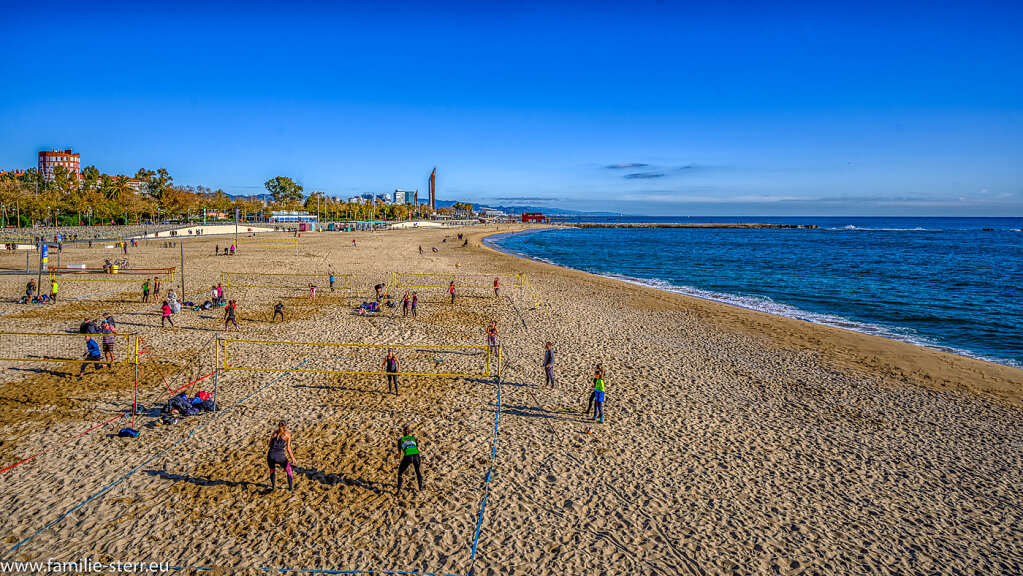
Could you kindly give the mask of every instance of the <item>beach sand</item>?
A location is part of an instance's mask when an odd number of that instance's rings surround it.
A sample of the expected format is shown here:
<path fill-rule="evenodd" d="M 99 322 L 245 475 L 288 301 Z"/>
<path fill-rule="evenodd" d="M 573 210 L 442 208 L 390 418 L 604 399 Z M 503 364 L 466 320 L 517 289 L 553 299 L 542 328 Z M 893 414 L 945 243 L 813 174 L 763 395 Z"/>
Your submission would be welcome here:
<path fill-rule="evenodd" d="M 1023 574 L 1020 468 L 1023 463 L 1023 371 L 871 336 L 736 308 L 500 254 L 481 244 L 491 227 L 303 234 L 297 248 L 246 248 L 233 257 L 213 256 L 217 238 L 185 238 L 185 299 L 202 299 L 223 270 L 355 274 L 355 301 L 362 302 L 394 272 L 484 274 L 522 272 L 547 306 L 538 308 L 513 290 L 460 290 L 453 307 L 444 289 L 422 289 L 419 319 L 356 316 L 342 289 L 309 303 L 304 293 L 235 290 L 243 339 L 380 344 L 484 345 L 486 323 L 497 319 L 502 342 L 502 378 L 403 377 L 400 396 L 387 394 L 382 376 L 232 371 L 217 379 L 221 412 L 188 418 L 172 427 L 148 427 L 167 391 L 213 370 L 213 342 L 222 326 L 221 310 L 177 314 L 178 329 L 161 330 L 156 304 L 142 304 L 135 284 L 111 288 L 65 281 L 60 303 L 48 307 L 0 303 L 3 331 L 75 332 L 82 318 L 113 313 L 121 332 L 139 332 L 149 350 L 141 364 L 140 400 L 150 411 L 138 419 L 139 439 L 116 438 L 124 419 L 72 440 L 66 439 L 125 410 L 132 396 L 132 367 L 88 373 L 82 381 L 67 377 L 71 366 L 6 362 L 0 375 L 0 469 L 47 448 L 45 453 L 0 475 L 4 560 L 154 561 L 249 575 L 271 568 L 507 574 Z M 279 418 L 288 419 L 297 460 L 296 490 L 267 492 L 266 441 Z M 401 424 L 408 424 L 422 445 L 425 491 L 418 492 L 410 469 L 402 495 L 394 496 Z M 594 423 L 584 415 L 593 366 L 600 361 L 607 372 L 606 422 Z M 308 347 L 279 344 L 242 360 L 293 369 L 308 359 Z M 133 268 L 179 266 L 179 249 L 153 242 L 129 253 Z M 112 250 L 65 249 L 63 262 L 96 266 Z M 545 340 L 554 342 L 557 385 L 546 389 L 541 364 Z M 0 276 L 0 291 L 10 298 L 23 292 L 26 276 Z M 287 297 L 288 322 L 270 324 L 273 302 Z M 26 341 L 9 338 L 3 352 L 38 353 Z M 3 255 L 0 267 L 24 265 L 24 255 Z M 68 336 L 70 350 L 84 347 L 80 337 Z M 466 232 L 469 246 L 448 237 Z M 192 388 L 211 390 L 210 377 Z"/>

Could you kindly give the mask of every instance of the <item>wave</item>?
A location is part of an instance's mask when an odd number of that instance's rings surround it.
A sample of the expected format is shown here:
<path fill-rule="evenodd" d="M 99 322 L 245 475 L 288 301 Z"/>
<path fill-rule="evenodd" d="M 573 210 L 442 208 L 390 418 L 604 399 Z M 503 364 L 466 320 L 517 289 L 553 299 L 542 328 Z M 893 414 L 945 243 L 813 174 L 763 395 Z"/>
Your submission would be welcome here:
<path fill-rule="evenodd" d="M 956 231 L 960 229 L 922 228 L 924 227 L 904 228 L 876 227 L 861 227 L 853 225 L 849 225 L 841 227 L 834 227 L 824 228 L 825 230 L 836 231 L 848 230 L 863 231 L 924 231 L 928 232 L 949 231 Z"/>
<path fill-rule="evenodd" d="M 1023 363 L 1012 359 L 988 356 L 967 350 L 948 346 L 922 336 L 912 329 L 859 321 L 833 314 L 809 311 L 765 297 L 710 291 L 691 286 L 679 285 L 660 279 L 647 279 L 612 273 L 604 273 L 581 269 L 585 272 L 625 282 L 729 305 L 770 314 L 882 337 L 927 348 L 1018 368 L 1023 368 Z M 523 233 L 492 235 L 484 239 L 484 244 L 512 256 L 565 268 L 569 268 L 549 259 L 516 251 L 500 245 L 495 241 Z M 538 232 L 542 230 L 532 230 L 524 233 Z"/>
<path fill-rule="evenodd" d="M 596 274 L 609 278 L 648 287 L 770 314 L 892 339 L 927 348 L 1018 368 L 1023 368 L 1023 363 L 1010 359 L 990 357 L 965 350 L 941 344 L 921 336 L 911 329 L 887 326 L 853 320 L 842 316 L 808 311 L 764 297 L 715 292 L 688 286 L 677 285 L 658 279 L 641 279 L 618 274 Z M 558 265 L 545 259 L 532 258 L 555 265 Z"/>

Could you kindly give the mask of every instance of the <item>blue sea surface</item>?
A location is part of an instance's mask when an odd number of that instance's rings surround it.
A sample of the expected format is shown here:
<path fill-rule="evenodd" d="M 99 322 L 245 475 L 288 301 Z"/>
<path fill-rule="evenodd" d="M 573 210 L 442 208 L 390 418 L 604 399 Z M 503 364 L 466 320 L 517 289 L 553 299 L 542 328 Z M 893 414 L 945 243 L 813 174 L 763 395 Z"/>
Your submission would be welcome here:
<path fill-rule="evenodd" d="M 865 332 L 1023 368 L 1023 218 L 839 218 L 835 217 L 747 218 L 634 218 L 622 217 L 621 222 L 755 222 L 817 225 L 819 229 L 687 229 L 671 228 L 557 229 L 524 234 L 492 237 L 490 243 L 505 251 L 576 269 L 775 314 Z"/>

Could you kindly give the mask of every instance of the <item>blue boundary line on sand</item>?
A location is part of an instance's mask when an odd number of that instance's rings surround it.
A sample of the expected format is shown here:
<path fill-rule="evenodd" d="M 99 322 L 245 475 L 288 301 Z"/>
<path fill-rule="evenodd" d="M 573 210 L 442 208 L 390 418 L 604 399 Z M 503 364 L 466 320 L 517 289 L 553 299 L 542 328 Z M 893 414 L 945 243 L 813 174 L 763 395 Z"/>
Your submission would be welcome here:
<path fill-rule="evenodd" d="M 10 549 L 10 552 L 14 552 L 23 545 L 45 530 L 53 526 L 82 506 L 97 498 L 157 458 L 168 452 L 172 449 L 224 415 L 230 412 L 230 410 L 220 410 L 209 420 L 201 424 L 187 434 L 130 471 L 84 501 L 65 512 L 39 530 Z M 235 406 L 239 405 L 289 374 L 310 360 L 306 359 L 291 369 L 271 381 L 248 396 L 236 402 Z"/>
<path fill-rule="evenodd" d="M 484 483 L 484 489 L 478 518 L 472 545 L 468 571 L 466 576 L 472 576 L 474 571 L 474 565 L 480 533 L 484 516 L 485 508 L 490 489 L 490 484 L 494 469 L 494 464 L 496 460 L 496 452 L 498 440 L 498 430 L 500 418 L 501 400 L 500 396 L 501 388 L 500 378 L 497 382 L 497 390 L 494 431 L 492 447 L 491 462 Z"/>

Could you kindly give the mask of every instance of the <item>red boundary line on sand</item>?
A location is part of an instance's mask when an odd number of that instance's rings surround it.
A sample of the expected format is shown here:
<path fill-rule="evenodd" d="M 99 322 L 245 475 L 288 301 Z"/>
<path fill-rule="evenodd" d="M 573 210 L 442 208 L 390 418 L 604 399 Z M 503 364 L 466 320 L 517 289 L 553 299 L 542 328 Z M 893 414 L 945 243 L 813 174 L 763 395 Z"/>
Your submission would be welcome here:
<path fill-rule="evenodd" d="M 59 446 L 61 446 L 92 431 L 107 425 L 115 420 L 116 420 L 124 417 L 131 413 L 124 413 L 113 417 L 87 430 L 51 446 L 16 463 L 8 466 L 0 470 L 0 474 L 1 474 L 35 458 Z"/>

